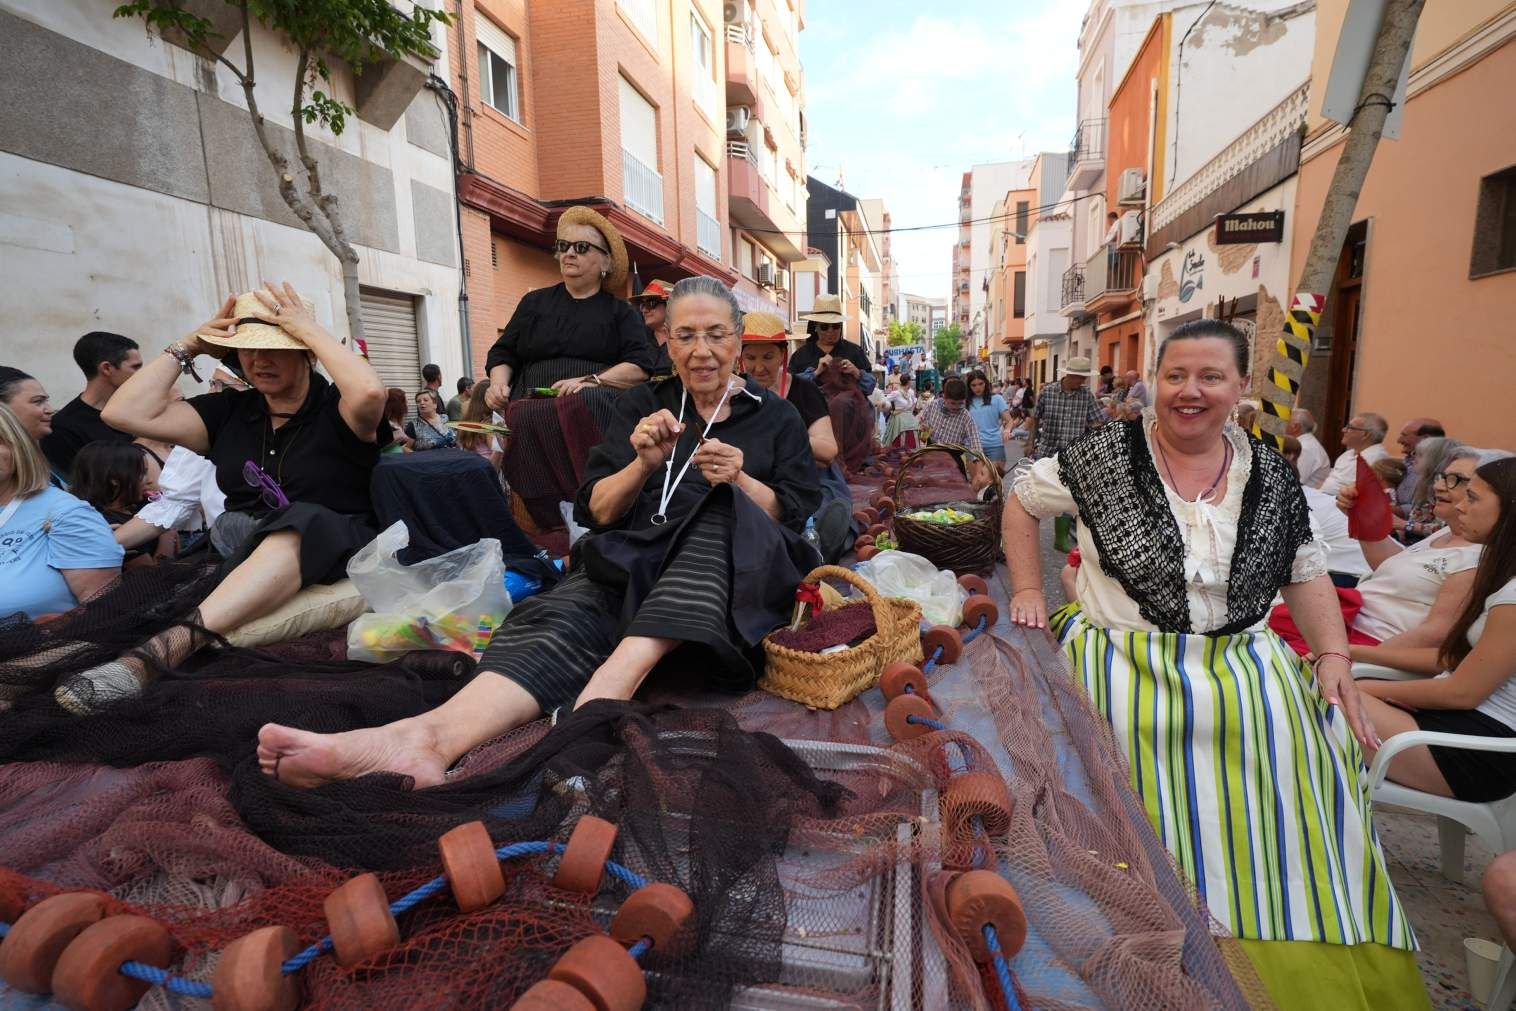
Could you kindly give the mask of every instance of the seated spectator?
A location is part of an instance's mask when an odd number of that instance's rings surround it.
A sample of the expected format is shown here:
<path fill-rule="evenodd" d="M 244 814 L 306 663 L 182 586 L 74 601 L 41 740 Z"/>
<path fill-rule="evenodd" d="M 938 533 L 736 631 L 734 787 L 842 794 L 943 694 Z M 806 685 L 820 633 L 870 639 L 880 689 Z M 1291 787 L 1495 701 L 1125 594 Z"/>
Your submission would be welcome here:
<path fill-rule="evenodd" d="M 1444 438 L 1446 433 L 1441 423 L 1433 418 L 1413 418 L 1406 423 L 1397 437 L 1397 442 L 1407 466 L 1406 474 L 1395 490 L 1395 514 L 1402 519 L 1407 518 L 1415 502 L 1415 491 L 1422 473 L 1417 466 L 1416 452 L 1422 441 L 1433 438 Z"/>
<path fill-rule="evenodd" d="M 1384 487 L 1387 496 L 1391 501 L 1391 507 L 1394 508 L 1394 497 L 1396 489 L 1403 479 L 1408 468 L 1405 462 L 1399 459 L 1387 456 L 1371 464 L 1371 469 Z"/>
<path fill-rule="evenodd" d="M 822 293 L 816 297 L 812 310 L 799 316 L 807 325 L 807 339 L 789 360 L 792 374 L 814 381 L 826 396 L 844 472 L 852 473 L 861 470 L 870 456 L 876 436 L 875 409 L 868 399 L 878 384 L 872 366 L 862 347 L 843 336 L 848 317 L 843 314 L 841 297 Z"/>
<path fill-rule="evenodd" d="M 733 375 L 739 355 L 742 312 L 730 291 L 713 278 L 695 277 L 677 283 L 668 304 L 675 377 L 632 389 L 619 401 L 617 421 L 590 457 L 586 479 L 576 498 L 576 518 L 594 531 L 579 543 L 573 570 L 562 583 L 519 604 L 497 630 L 470 683 L 431 713 L 376 728 L 324 735 L 271 724 L 259 731 L 258 758 L 264 771 L 290 785 L 307 787 L 382 770 L 407 775 L 419 788 L 439 784 L 446 769 L 472 748 L 544 714 L 602 698 L 630 699 L 657 664 L 677 648 L 713 690 L 744 692 L 755 684 L 754 652 L 766 632 L 789 619 L 796 584 L 818 559 L 799 531 L 820 502 L 815 461 L 801 417 L 779 394 Z"/>
<path fill-rule="evenodd" d="M 391 439 L 381 452 L 385 454 L 397 454 L 411 451 L 413 440 L 408 431 L 409 425 L 407 421 L 408 405 L 405 393 L 401 388 L 387 388 L 383 420 L 380 425 L 389 427 Z"/>
<path fill-rule="evenodd" d="M 1345 487 L 1352 485 L 1356 482 L 1356 461 L 1361 456 L 1370 466 L 1388 454 L 1382 443 L 1387 433 L 1387 423 L 1381 415 L 1365 412 L 1354 416 L 1343 428 L 1342 442 L 1345 447 L 1319 489 L 1334 496 Z"/>
<path fill-rule="evenodd" d="M 41 440 L 42 449 L 53 467 L 60 474 L 70 474 L 75 456 L 86 444 L 97 441 L 132 442 L 132 436 L 116 429 L 102 419 L 102 410 L 114 394 L 144 364 L 136 342 L 118 334 L 96 331 L 85 334 L 75 344 L 72 357 L 87 379 L 85 389 L 53 416 L 52 432 Z"/>
<path fill-rule="evenodd" d="M 149 363 L 118 390 L 104 410 L 105 422 L 136 435 L 181 445 L 211 459 L 228 506 L 210 530 L 214 547 L 228 559 L 224 579 L 184 620 L 124 656 L 66 679 L 54 692 L 58 702 L 75 713 L 87 713 L 112 699 L 138 696 L 161 669 L 175 667 L 204 642 L 203 630 L 222 635 L 281 606 L 305 585 L 341 580 L 351 555 L 376 535 L 368 484 L 379 455 L 385 388 L 372 367 L 316 323 L 311 307 L 287 284 L 228 299 L 214 318 Z M 182 401 L 174 399 L 174 382 L 192 370 L 195 356 L 234 348 L 254 389 L 207 394 Z M 317 361 L 332 378 L 330 382 L 313 367 Z"/>
<path fill-rule="evenodd" d="M 1470 595 L 1440 645 L 1381 649 L 1382 661 L 1399 669 L 1445 672 L 1436 677 L 1414 681 L 1358 681 L 1365 712 L 1382 740 L 1412 730 L 1510 738 L 1516 734 L 1516 569 L 1516 459 L 1507 458 L 1478 467 L 1457 513 L 1464 536 L 1484 547 Z M 1389 779 L 1420 791 L 1471 802 L 1488 802 L 1516 793 L 1516 754 L 1422 745 L 1407 749 L 1390 759 Z"/>
<path fill-rule="evenodd" d="M 1302 485 L 1318 489 L 1331 472 L 1331 459 L 1315 434 L 1316 422 L 1311 412 L 1303 408 L 1295 408 L 1291 413 L 1285 429 L 1286 434 L 1297 439 L 1301 446 L 1298 470 Z"/>
<path fill-rule="evenodd" d="M 503 455 L 502 438 L 498 435 L 459 430 L 456 434 L 458 447 L 477 454 L 488 460 L 498 473 Z M 461 421 L 492 424 L 497 423 L 494 414 L 487 405 L 488 381 L 481 381 L 471 390 Z"/>
<path fill-rule="evenodd" d="M 1410 495 L 1404 525 L 1397 523 L 1399 540 L 1409 545 L 1441 529 L 1444 524 L 1434 513 L 1436 501 L 1434 484 L 1437 476 L 1454 457 L 1455 451 L 1466 446 L 1461 441 L 1443 437 L 1419 438 L 1410 458 L 1413 462 L 1407 473 L 1417 477 Z"/>
<path fill-rule="evenodd" d="M 156 480 L 157 494 L 140 507 L 133 517 L 115 529 L 115 540 L 129 551 L 157 542 L 159 555 L 176 553 L 184 548 L 175 532 L 194 533 L 208 530 L 225 510 L 226 497 L 216 482 L 215 465 L 205 457 L 181 446 L 174 446 L 168 451 Z M 150 473 L 154 465 L 151 455 L 148 460 Z"/>
<path fill-rule="evenodd" d="M 837 459 L 838 449 L 826 400 L 813 382 L 790 374 L 787 365 L 789 355 L 787 335 L 783 321 L 773 314 L 757 312 L 743 315 L 741 370 L 750 380 L 784 398 L 795 407 L 805 425 L 821 488 L 822 503 L 814 515 L 816 532 L 823 556 L 830 561 L 840 557 L 848 546 L 853 507 L 850 489 Z"/>
<path fill-rule="evenodd" d="M 102 516 L 87 503 L 49 484 L 48 467 L 39 447 L 14 413 L 0 405 L 0 548 L 0 616 L 19 612 L 32 619 L 69 610 L 119 577 L 123 554 Z"/>
<path fill-rule="evenodd" d="M 1147 385 L 1136 370 L 1128 370 L 1124 375 L 1126 390 L 1125 398 L 1128 403 L 1136 404 L 1139 410 L 1148 404 L 1149 395 Z M 1132 416 L 1128 411 L 1128 417 Z"/>
<path fill-rule="evenodd" d="M 1302 485 L 1302 489 L 1311 514 L 1312 535 L 1326 548 L 1328 572 L 1335 586 L 1350 588 L 1356 586 L 1361 578 L 1373 571 L 1366 561 L 1361 545 L 1350 536 L 1346 516 L 1337 507 L 1336 500 L 1314 488 Z M 1301 450 L 1301 441 L 1286 435 L 1283 440 L 1282 455 L 1298 473 Z"/>
<path fill-rule="evenodd" d="M 8 366 L 0 366 L 0 406 L 4 406 L 12 411 L 32 439 L 38 442 L 50 433 L 55 413 L 47 393 L 36 379 L 22 371 Z M 49 466 L 51 484 L 66 490 L 66 474 L 60 474 Z"/>
<path fill-rule="evenodd" d="M 157 489 L 156 478 L 160 469 L 143 448 L 135 443 L 100 442 L 87 444 L 76 454 L 70 481 L 71 493 L 94 507 L 113 528 L 127 522 Z"/>
<path fill-rule="evenodd" d="M 447 426 L 446 419 L 440 412 L 440 404 L 435 392 L 431 390 L 420 390 L 415 395 L 417 414 L 416 420 L 406 426 L 406 434 L 412 439 L 411 448 L 417 452 L 435 449 L 446 449 L 455 448 L 457 444 L 456 433 Z"/>
<path fill-rule="evenodd" d="M 649 282 L 642 292 L 628 300 L 639 310 L 648 333 L 649 341 L 654 351 L 654 360 L 650 370 L 653 378 L 658 379 L 666 378 L 672 374 L 672 362 L 667 345 L 669 335 L 667 323 L 667 300 L 673 286 L 670 282 L 655 279 Z"/>
<path fill-rule="evenodd" d="M 526 293 L 487 356 L 490 408 L 501 413 L 512 433 L 503 461 L 504 476 L 534 522 L 543 530 L 562 527 L 559 502 L 573 498 L 587 453 L 614 419 L 619 392 L 647 381 L 655 358 L 644 324 L 630 304 L 618 297 L 625 287 L 628 263 L 625 245 L 612 223 L 588 207 L 567 208 L 558 220 L 554 247 L 562 282 Z M 533 399 L 536 389 L 550 389 L 555 399 Z"/>
<path fill-rule="evenodd" d="M 1476 465 L 1476 451 L 1465 447 L 1462 455 L 1449 464 L 1437 488 L 1437 514 L 1451 525 L 1437 535 L 1406 549 L 1392 538 L 1358 544 L 1371 571 L 1350 590 L 1339 585 L 1338 594 L 1349 636 L 1352 659 L 1384 664 L 1375 655 L 1377 646 L 1432 646 L 1441 641 L 1467 599 L 1480 552 L 1479 546 L 1463 536 L 1457 526 L 1458 509 Z M 1270 615 L 1269 625 L 1302 656 L 1306 651 L 1289 613 L 1279 606 Z M 1350 486 L 1333 501 L 1343 515 L 1355 497 L 1357 486 Z M 1315 518 L 1324 495 L 1314 489 L 1303 487 Z"/>
<path fill-rule="evenodd" d="M 1243 400 L 1238 403 L 1236 410 L 1236 423 L 1244 432 L 1252 432 L 1255 424 L 1257 409 L 1256 403 L 1248 400 Z"/>
<path fill-rule="evenodd" d="M 473 381 L 466 377 L 458 379 L 456 385 L 456 395 L 447 401 L 445 413 L 447 421 L 458 421 L 463 420 L 468 400 L 474 385 Z"/>

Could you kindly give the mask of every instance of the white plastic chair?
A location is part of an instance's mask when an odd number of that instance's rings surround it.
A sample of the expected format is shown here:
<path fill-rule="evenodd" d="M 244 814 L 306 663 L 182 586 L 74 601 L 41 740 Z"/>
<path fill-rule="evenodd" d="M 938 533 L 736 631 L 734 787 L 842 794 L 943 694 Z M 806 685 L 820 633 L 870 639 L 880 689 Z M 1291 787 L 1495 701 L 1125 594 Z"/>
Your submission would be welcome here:
<path fill-rule="evenodd" d="M 1492 802 L 1466 802 L 1422 792 L 1385 779 L 1391 759 L 1404 750 L 1421 745 L 1439 745 L 1477 751 L 1516 752 L 1516 738 L 1484 737 L 1417 730 L 1392 736 L 1378 751 L 1368 776 L 1374 804 L 1385 803 L 1434 814 L 1438 817 L 1441 872 L 1449 880 L 1462 883 L 1466 834 L 1471 831 L 1496 855 L 1516 848 L 1516 795 Z M 1506 1011 L 1516 999 L 1516 958 L 1507 946 L 1503 950 L 1487 1008 Z"/>
<path fill-rule="evenodd" d="M 1351 671 L 1355 680 L 1364 678 L 1386 680 L 1411 680 L 1426 679 L 1428 675 L 1419 674 L 1362 661 L 1352 663 Z"/>

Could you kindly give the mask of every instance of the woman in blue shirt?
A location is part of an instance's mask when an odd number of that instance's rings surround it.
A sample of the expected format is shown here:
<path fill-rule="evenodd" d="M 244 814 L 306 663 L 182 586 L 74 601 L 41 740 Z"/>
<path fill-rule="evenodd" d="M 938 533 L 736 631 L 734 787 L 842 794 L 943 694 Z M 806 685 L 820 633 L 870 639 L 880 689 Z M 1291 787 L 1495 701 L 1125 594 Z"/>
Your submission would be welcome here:
<path fill-rule="evenodd" d="M 50 485 L 48 467 L 40 449 L 13 412 L 0 405 L 0 616 L 22 613 L 30 618 L 69 610 L 119 576 L 123 553 L 101 515 L 92 506 Z"/>
<path fill-rule="evenodd" d="M 1001 394 L 993 392 L 985 373 L 979 370 L 973 370 L 968 375 L 969 396 L 967 406 L 977 426 L 984 454 L 1004 469 L 1006 455 L 1002 430 L 1009 421 L 1009 408 Z"/>

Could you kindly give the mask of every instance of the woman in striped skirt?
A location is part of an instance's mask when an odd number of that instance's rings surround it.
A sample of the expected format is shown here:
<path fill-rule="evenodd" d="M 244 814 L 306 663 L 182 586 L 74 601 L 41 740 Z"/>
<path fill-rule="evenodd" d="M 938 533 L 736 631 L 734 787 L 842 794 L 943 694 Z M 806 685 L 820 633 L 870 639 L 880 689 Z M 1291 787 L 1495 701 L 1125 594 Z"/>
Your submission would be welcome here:
<path fill-rule="evenodd" d="M 1014 582 L 1012 621 L 1037 628 L 1051 623 L 1092 703 L 1109 721 L 1153 828 L 1198 890 L 1211 913 L 1242 947 L 1280 1007 L 1426 1007 L 1428 1002 L 1413 955 L 1415 940 L 1388 876 L 1372 823 L 1361 747 L 1378 745 L 1351 680 L 1346 637 L 1320 542 L 1312 539 L 1308 508 L 1287 463 L 1228 420 L 1246 384 L 1250 348 L 1240 331 L 1220 321 L 1204 320 L 1179 327 L 1159 348 L 1155 406 L 1142 418 L 1111 423 L 1017 474 L 1005 514 L 1005 539 Z M 1038 520 L 1071 512 L 1080 517 L 1077 601 L 1048 618 L 1041 583 Z M 1275 593 L 1282 593 L 1317 659 L 1309 668 L 1265 624 Z"/>
<path fill-rule="evenodd" d="M 491 640 L 472 682 L 431 713 L 375 728 L 323 735 L 272 724 L 260 730 L 258 751 L 263 770 L 291 785 L 308 786 L 382 770 L 410 776 L 418 786 L 436 785 L 454 762 L 475 746 L 546 713 L 599 698 L 629 699 L 656 665 L 675 650 L 717 690 L 742 691 L 754 686 L 761 638 L 787 618 L 795 586 L 820 559 L 798 532 L 821 499 L 807 431 L 796 409 L 777 394 L 733 374 L 740 350 L 741 312 L 731 291 L 712 278 L 690 278 L 675 286 L 668 305 L 675 377 L 626 391 L 607 437 L 590 455 L 576 503 L 576 519 L 594 532 L 577 544 L 571 575 L 550 591 L 528 599 L 513 610 Z"/>

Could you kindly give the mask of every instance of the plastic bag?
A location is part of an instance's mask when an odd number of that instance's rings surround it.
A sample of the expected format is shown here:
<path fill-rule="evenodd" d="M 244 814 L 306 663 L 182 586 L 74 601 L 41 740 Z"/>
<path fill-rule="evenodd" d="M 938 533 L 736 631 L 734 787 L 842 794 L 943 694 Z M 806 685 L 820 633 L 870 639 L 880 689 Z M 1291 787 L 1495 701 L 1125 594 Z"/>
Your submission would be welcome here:
<path fill-rule="evenodd" d="M 854 568 L 858 574 L 872 583 L 879 593 L 887 597 L 908 599 L 920 605 L 927 624 L 940 624 L 956 627 L 961 621 L 963 603 L 967 596 L 951 571 L 938 569 L 923 556 L 897 550 L 884 550 Z"/>
<path fill-rule="evenodd" d="M 504 564 L 499 541 L 490 537 L 407 567 L 395 556 L 408 545 L 409 533 L 403 522 L 397 521 L 354 555 L 348 564 L 348 575 L 375 613 L 363 614 L 348 627 L 348 657 L 354 659 L 383 662 L 413 650 L 443 649 L 478 654 L 509 612 L 513 604 L 504 584 Z"/>
<path fill-rule="evenodd" d="M 590 532 L 588 528 L 578 525 L 574 519 L 574 503 L 565 501 L 560 503 L 559 509 L 569 535 L 570 547 L 582 537 Z"/>

